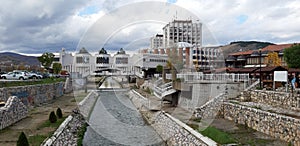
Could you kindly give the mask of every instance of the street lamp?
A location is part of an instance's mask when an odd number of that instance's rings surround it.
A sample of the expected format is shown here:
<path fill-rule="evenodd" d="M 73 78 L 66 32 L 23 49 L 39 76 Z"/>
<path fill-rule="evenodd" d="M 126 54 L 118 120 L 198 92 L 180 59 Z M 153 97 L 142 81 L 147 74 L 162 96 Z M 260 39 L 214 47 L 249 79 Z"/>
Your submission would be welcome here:
<path fill-rule="evenodd" d="M 261 68 L 261 49 L 259 49 L 259 61 L 260 69 L 259 73 L 260 79 L 259 83 L 260 85 L 260 89 L 262 89 L 262 84 L 261 79 L 262 81 Z"/>

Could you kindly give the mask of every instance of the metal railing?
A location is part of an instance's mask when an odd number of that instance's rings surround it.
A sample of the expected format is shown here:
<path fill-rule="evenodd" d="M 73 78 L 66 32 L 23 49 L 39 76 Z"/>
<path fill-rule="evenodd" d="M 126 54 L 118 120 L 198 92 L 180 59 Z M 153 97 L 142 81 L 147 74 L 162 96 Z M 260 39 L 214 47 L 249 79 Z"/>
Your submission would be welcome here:
<path fill-rule="evenodd" d="M 193 73 L 186 73 L 182 74 L 177 74 L 177 78 L 182 79 L 187 82 L 190 81 L 225 81 L 240 82 L 244 82 L 249 81 L 249 74 L 226 74 L 228 73 L 222 74 L 211 74 Z M 170 74 L 166 74 L 166 78 L 169 79 L 173 78 L 172 77 L 172 75 Z"/>

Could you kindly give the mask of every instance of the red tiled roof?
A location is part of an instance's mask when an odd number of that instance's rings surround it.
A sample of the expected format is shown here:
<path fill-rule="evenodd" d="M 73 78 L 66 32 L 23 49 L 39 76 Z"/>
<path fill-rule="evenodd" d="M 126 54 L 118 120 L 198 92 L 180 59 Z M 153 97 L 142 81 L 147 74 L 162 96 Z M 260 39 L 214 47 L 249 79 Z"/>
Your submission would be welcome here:
<path fill-rule="evenodd" d="M 232 73 L 238 73 L 241 68 L 232 68 L 227 72 Z"/>
<path fill-rule="evenodd" d="M 248 68 L 242 68 L 238 71 L 241 73 L 251 73 L 258 69 L 258 67 L 250 67 Z"/>
<path fill-rule="evenodd" d="M 258 69 L 257 67 L 250 67 L 248 68 L 233 68 L 228 71 L 228 73 L 251 73 Z"/>
<path fill-rule="evenodd" d="M 251 55 L 253 51 L 254 50 L 247 50 L 249 51 L 244 51 L 240 52 L 230 53 L 229 55 L 235 56 L 244 55 Z"/>
<path fill-rule="evenodd" d="M 283 70 L 287 71 L 287 69 L 283 67 L 279 66 L 275 66 L 271 67 L 265 67 L 261 68 L 261 72 L 265 72 L 280 71 L 285 71 Z M 260 72 L 260 69 L 258 69 L 254 72 Z"/>
<path fill-rule="evenodd" d="M 294 68 L 288 68 L 288 72 L 291 73 L 293 73 L 300 72 L 300 69 Z"/>
<path fill-rule="evenodd" d="M 292 46 L 294 44 L 281 44 L 277 45 L 269 45 L 266 47 L 261 50 L 263 51 L 280 51 L 286 48 L 288 48 Z M 249 51 L 236 52 L 228 54 L 234 56 L 247 55 L 251 55 L 253 51 L 258 51 L 256 50 L 247 50 Z"/>
<path fill-rule="evenodd" d="M 294 44 L 280 44 L 278 45 L 270 45 L 262 49 L 262 51 L 280 51 L 286 48 L 288 48 L 292 46 Z"/>

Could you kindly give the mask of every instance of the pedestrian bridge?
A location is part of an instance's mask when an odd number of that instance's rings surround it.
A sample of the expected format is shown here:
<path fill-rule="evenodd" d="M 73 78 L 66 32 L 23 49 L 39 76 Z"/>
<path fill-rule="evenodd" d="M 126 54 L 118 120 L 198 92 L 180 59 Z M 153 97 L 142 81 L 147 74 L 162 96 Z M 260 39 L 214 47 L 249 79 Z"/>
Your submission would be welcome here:
<path fill-rule="evenodd" d="M 143 78 L 144 77 L 144 73 L 141 71 L 127 71 L 121 70 L 117 68 L 101 68 L 103 69 L 99 69 L 93 72 L 90 72 L 88 69 L 86 72 L 82 73 L 82 77 L 84 78 L 90 76 L 136 76 L 140 78 Z"/>

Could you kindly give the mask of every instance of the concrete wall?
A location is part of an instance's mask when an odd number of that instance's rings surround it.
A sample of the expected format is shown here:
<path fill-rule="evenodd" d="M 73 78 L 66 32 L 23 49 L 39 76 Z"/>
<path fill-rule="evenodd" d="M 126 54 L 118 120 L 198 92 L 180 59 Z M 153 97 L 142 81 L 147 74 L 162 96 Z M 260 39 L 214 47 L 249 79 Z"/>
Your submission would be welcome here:
<path fill-rule="evenodd" d="M 88 117 L 90 113 L 91 112 L 92 112 L 94 104 L 97 102 L 98 96 L 99 96 L 97 92 L 91 91 L 93 92 L 91 92 L 78 104 L 80 112 L 83 116 L 83 117 L 87 119 L 90 117 Z"/>
<path fill-rule="evenodd" d="M 244 91 L 241 96 L 242 100 L 255 102 L 269 105 L 277 107 L 281 107 L 285 109 L 300 110 L 300 96 L 299 94 L 295 94 L 283 92 L 266 91 L 260 90 L 256 90 L 252 91 Z"/>
<path fill-rule="evenodd" d="M 145 118 L 162 138 L 165 142 L 166 140 L 167 145 L 181 145 L 202 146 L 208 146 L 206 145 L 213 146 L 218 144 L 216 143 L 210 139 L 202 135 L 185 124 L 177 119 L 168 114 L 164 112 L 158 111 L 160 112 L 153 112 L 145 110 L 141 107 L 148 106 L 142 104 L 146 104 L 149 102 L 145 102 L 146 97 L 141 97 L 141 95 L 136 93 L 137 92 L 129 92 L 129 97 L 137 108 L 143 111 L 142 114 Z"/>
<path fill-rule="evenodd" d="M 32 105 L 36 105 L 47 102 L 55 98 L 62 96 L 64 92 L 64 84 L 63 82 L 59 82 L 59 83 L 50 84 L 46 84 L 34 85 L 24 86 L 10 87 L 0 88 L 0 100 L 5 101 L 7 101 L 9 96 L 16 96 L 27 106 Z"/>
<path fill-rule="evenodd" d="M 198 83 L 196 84 L 191 84 L 192 86 L 191 91 L 183 91 L 179 96 L 179 101 L 178 105 L 183 108 L 190 111 L 194 111 L 196 107 L 200 107 L 210 100 L 216 97 L 222 93 L 225 93 L 226 90 L 228 94 L 227 98 L 233 98 L 239 95 L 241 91 L 242 91 L 244 87 L 243 83 Z"/>
<path fill-rule="evenodd" d="M 10 96 L 6 102 L 5 106 L 0 108 L 0 130 L 5 128 L 26 117 L 27 117 L 28 113 L 28 109 L 27 108 L 21 101 L 18 97 L 14 96 Z"/>
<path fill-rule="evenodd" d="M 225 119 L 231 120 L 236 122 L 237 123 L 245 125 L 251 128 L 264 133 L 271 136 L 288 142 L 292 142 L 295 145 L 300 145 L 300 120 L 298 119 L 274 113 L 272 113 L 258 109 L 236 104 L 225 102 L 223 105 L 223 114 Z"/>

